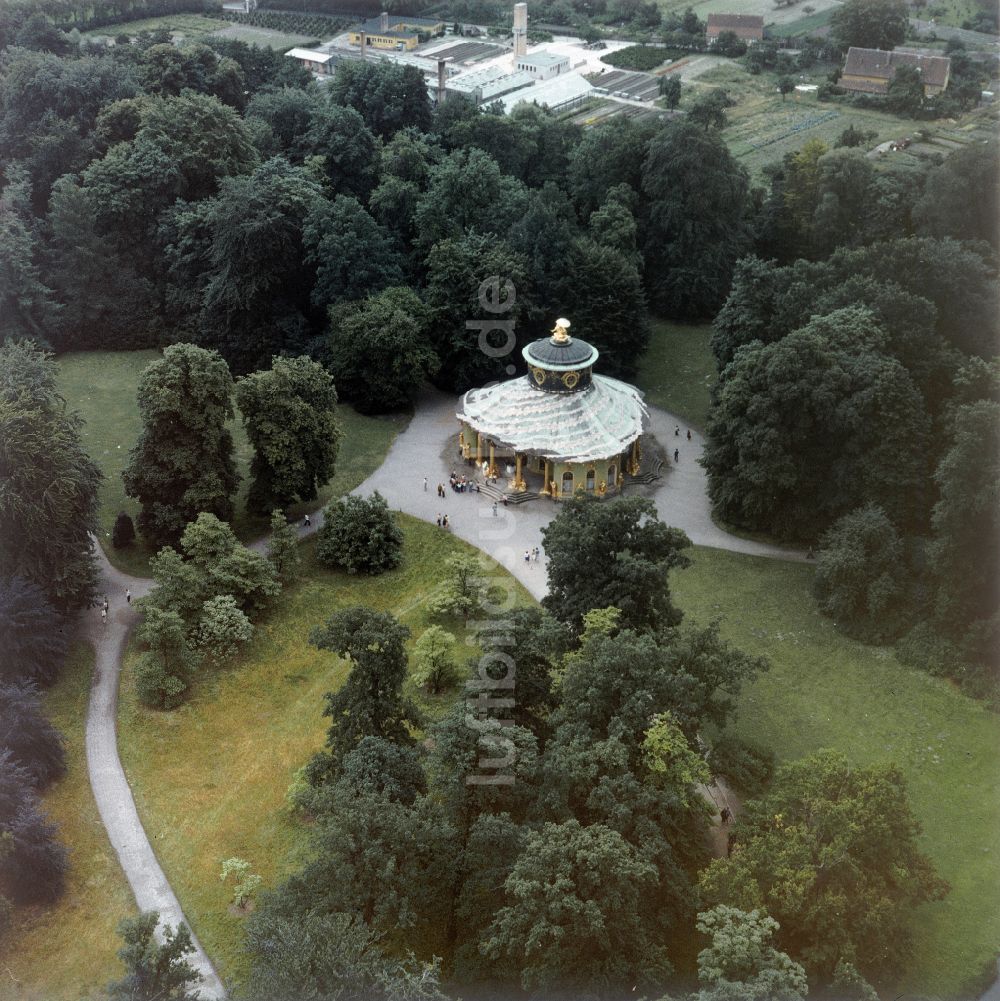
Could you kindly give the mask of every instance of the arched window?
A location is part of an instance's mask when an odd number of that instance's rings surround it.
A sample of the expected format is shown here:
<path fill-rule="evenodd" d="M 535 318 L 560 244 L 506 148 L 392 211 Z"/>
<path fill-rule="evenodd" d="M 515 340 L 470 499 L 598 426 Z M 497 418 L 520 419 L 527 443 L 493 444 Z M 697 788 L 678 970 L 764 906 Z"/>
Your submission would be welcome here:
<path fill-rule="evenodd" d="M 607 481 L 609 489 L 615 487 L 617 483 L 617 466 L 613 464 L 608 467 L 608 476 Z"/>
<path fill-rule="evenodd" d="M 586 471 L 586 478 L 585 489 L 590 492 L 593 492 L 595 488 L 595 470 L 591 468 Z"/>
<path fill-rule="evenodd" d="M 573 493 L 573 483 L 574 477 L 572 471 L 565 471 L 562 476 L 562 493 Z"/>

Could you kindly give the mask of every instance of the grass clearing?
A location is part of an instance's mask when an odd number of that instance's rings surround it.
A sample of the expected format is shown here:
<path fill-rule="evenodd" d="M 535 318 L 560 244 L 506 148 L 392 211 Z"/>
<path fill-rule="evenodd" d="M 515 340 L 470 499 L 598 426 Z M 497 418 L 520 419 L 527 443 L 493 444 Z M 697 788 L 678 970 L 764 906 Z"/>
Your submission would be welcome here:
<path fill-rule="evenodd" d="M 60 680 L 44 697 L 46 711 L 66 739 L 68 771 L 44 796 L 44 809 L 60 829 L 61 840 L 70 850 L 70 870 L 66 895 L 52 908 L 19 909 L 15 915 L 15 927 L 0 953 L 0 999 L 15 1001 L 74 1001 L 95 996 L 111 980 L 122 976 L 122 966 L 116 955 L 120 942 L 114 931 L 120 919 L 136 913 L 134 899 L 103 826 L 88 781 L 84 743 L 86 713 L 94 657 L 89 646 L 78 642 L 71 650 Z"/>
<path fill-rule="evenodd" d="M 83 444 L 105 475 L 100 489 L 99 535 L 111 562 L 121 570 L 139 576 L 148 575 L 148 559 L 152 552 L 139 543 L 126 550 L 114 550 L 109 543 L 116 514 L 123 509 L 135 519 L 140 505 L 125 495 L 121 475 L 141 428 L 136 398 L 140 376 L 145 367 L 160 356 L 156 351 L 133 352 L 80 352 L 58 356 L 59 388 L 71 409 L 79 410 L 86 423 L 81 435 Z M 321 489 L 318 500 L 289 508 L 295 517 L 357 487 L 380 465 L 396 434 L 406 426 L 408 415 L 363 416 L 344 403 L 338 409 L 344 432 L 334 477 Z M 245 540 L 265 534 L 268 520 L 246 514 L 245 507 L 249 470 L 253 453 L 238 413 L 231 424 L 237 468 L 242 480 L 238 495 L 234 530 Z"/>
<path fill-rule="evenodd" d="M 222 19 L 193 13 L 180 13 L 122 22 L 93 29 L 82 33 L 84 37 L 102 37 L 113 38 L 120 34 L 127 34 L 134 37 L 142 32 L 150 32 L 164 29 L 171 31 L 173 41 L 200 41 L 205 37 L 227 27 L 230 23 Z"/>
<path fill-rule="evenodd" d="M 224 976 L 240 980 L 248 970 L 242 951 L 242 919 L 228 912 L 232 889 L 219 882 L 222 859 L 235 855 L 248 859 L 269 888 L 301 864 L 308 829 L 287 810 L 285 794 L 295 771 L 322 747 L 328 723 L 322 716 L 323 694 L 342 683 L 347 669 L 338 658 L 308 645 L 308 631 L 339 608 L 358 603 L 395 613 L 413 631 L 412 643 L 431 622 L 426 603 L 437 586 L 445 556 L 471 547 L 431 525 L 401 515 L 405 538 L 403 563 L 397 570 L 371 579 L 326 570 L 315 563 L 315 540 L 304 543 L 305 578 L 277 600 L 237 665 L 204 673 L 186 704 L 170 714 L 146 710 L 137 703 L 134 687 L 135 650 L 128 655 L 123 675 L 119 719 L 119 748 L 139 811 L 163 867 L 201 941 Z M 431 719 L 442 714 L 456 697 L 454 692 L 435 697 L 418 695 L 418 704 Z M 476 651 L 465 644 L 461 622 L 446 624 L 459 638 L 458 659 L 461 664 Z M 531 603 L 530 595 L 516 584 L 517 602 Z"/>
<path fill-rule="evenodd" d="M 710 402 L 710 391 L 717 377 L 715 360 L 710 347 L 712 329 L 710 325 L 684 325 L 668 321 L 652 319 L 652 333 L 649 346 L 639 365 L 637 384 L 644 392 L 649 402 L 674 414 L 700 429 L 704 428 Z"/>
<path fill-rule="evenodd" d="M 673 596 L 692 621 L 703 624 L 719 616 L 723 635 L 742 648 L 769 657 L 772 669 L 742 694 L 737 731 L 747 739 L 774 748 L 780 760 L 790 760 L 827 746 L 839 749 L 860 765 L 896 763 L 906 775 L 913 809 L 923 825 L 922 846 L 953 888 L 945 901 L 921 907 L 912 918 L 916 943 L 912 963 L 897 990 L 948 999 L 979 992 L 970 988 L 995 953 L 1000 931 L 1000 855 L 995 834 L 1000 827 L 1000 718 L 944 681 L 900 665 L 890 649 L 865 646 L 841 636 L 815 609 L 809 592 L 813 568 L 695 547 L 692 567 L 671 576 Z"/>
<path fill-rule="evenodd" d="M 217 37 L 238 41 L 282 52 L 294 47 L 316 42 L 315 36 L 284 32 L 271 29 L 241 24 L 235 24 L 224 22 L 224 28 L 215 32 Z"/>

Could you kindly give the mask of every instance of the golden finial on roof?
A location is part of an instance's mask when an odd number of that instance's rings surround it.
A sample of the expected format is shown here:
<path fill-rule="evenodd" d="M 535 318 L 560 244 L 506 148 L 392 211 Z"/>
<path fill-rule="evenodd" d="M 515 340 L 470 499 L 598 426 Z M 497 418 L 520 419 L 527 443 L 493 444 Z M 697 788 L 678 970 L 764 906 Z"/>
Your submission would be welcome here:
<path fill-rule="evenodd" d="M 552 331 L 552 342 L 558 344 L 565 344 L 569 343 L 571 339 L 568 333 L 568 329 L 571 325 L 569 320 L 564 318 L 558 318 L 555 322 L 555 326 Z"/>

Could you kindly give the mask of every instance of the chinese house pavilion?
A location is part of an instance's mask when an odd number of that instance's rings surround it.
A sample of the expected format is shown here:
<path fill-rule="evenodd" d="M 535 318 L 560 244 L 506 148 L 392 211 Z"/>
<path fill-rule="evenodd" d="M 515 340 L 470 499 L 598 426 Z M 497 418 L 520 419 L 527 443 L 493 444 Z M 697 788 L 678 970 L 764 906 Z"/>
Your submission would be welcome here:
<path fill-rule="evenodd" d="M 478 464 L 488 476 L 506 475 L 509 490 L 518 492 L 533 489 L 556 500 L 582 491 L 600 496 L 621 491 L 626 473 L 638 473 L 640 460 L 640 441 L 647 412 L 640 392 L 630 384 L 593 373 L 600 352 L 586 342 L 569 336 L 570 321 L 558 318 L 551 336 L 530 343 L 521 351 L 528 365 L 528 374 L 487 387 L 468 391 L 461 401 L 459 445 L 463 457 Z"/>

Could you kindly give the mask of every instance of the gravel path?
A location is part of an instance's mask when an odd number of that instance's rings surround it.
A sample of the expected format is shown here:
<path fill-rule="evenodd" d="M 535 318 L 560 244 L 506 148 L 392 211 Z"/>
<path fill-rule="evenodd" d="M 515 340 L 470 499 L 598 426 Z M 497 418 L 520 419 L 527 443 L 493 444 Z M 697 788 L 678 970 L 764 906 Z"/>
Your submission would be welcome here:
<path fill-rule="evenodd" d="M 99 607 L 81 614 L 81 633 L 95 648 L 95 664 L 87 716 L 85 744 L 89 779 L 100 815 L 141 911 L 159 911 L 161 923 L 175 927 L 182 923 L 190 925 L 160 866 L 138 815 L 132 793 L 118 754 L 116 718 L 119 676 L 126 640 L 140 616 L 126 601 L 126 587 L 134 599 L 148 593 L 152 581 L 127 576 L 111 566 L 99 544 L 95 543 L 101 574 L 101 587 L 111 603 L 107 624 L 102 623 Z M 192 931 L 195 950 L 187 959 L 201 976 L 200 990 L 202 999 L 218 999 L 227 996 L 222 983 L 205 952 Z"/>

